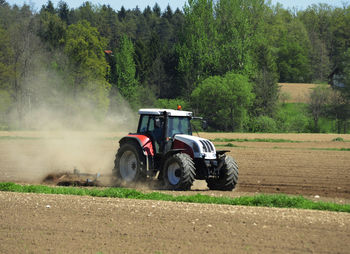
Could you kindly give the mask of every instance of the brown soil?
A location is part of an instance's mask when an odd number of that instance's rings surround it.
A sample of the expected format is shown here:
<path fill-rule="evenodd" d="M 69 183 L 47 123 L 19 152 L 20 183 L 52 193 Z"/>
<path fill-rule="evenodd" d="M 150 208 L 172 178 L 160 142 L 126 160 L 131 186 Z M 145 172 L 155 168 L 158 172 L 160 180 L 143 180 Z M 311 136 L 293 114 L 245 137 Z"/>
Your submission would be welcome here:
<path fill-rule="evenodd" d="M 160 202 L 156 201 L 146 201 L 55 195 L 47 195 L 12 193 L 1 192 L 0 197 L 0 253 L 247 253 L 349 253 L 350 245 L 349 239 L 350 233 L 350 214 L 318 211 L 214 205 Z"/>
<path fill-rule="evenodd" d="M 319 141 L 313 142 L 309 141 L 311 142 L 299 143 L 278 143 L 270 142 L 214 142 L 215 145 L 222 145 L 217 149 L 226 149 L 228 143 L 231 143 L 239 148 L 253 148 L 268 149 L 272 148 L 277 149 L 286 149 L 309 150 L 323 150 L 340 149 L 344 148 L 346 149 L 350 149 L 350 142 L 329 142 Z"/>
<path fill-rule="evenodd" d="M 281 252 L 349 253 L 350 221 L 350 214 L 301 210 L 173 203 L 156 201 L 143 201 L 55 195 L 44 195 L 9 193 L 0 192 L 0 253 L 44 253 L 48 252 L 59 253 L 65 252 L 72 253 L 82 252 L 97 253 L 206 253 L 213 252 L 224 253 L 243 252 L 262 253 Z M 188 195 L 198 193 L 215 196 L 229 196 L 254 195 L 258 193 L 275 193 L 300 194 L 315 200 L 321 200 L 350 204 L 350 151 L 309 150 L 312 148 L 349 148 L 349 142 L 332 142 L 331 140 L 339 136 L 346 140 L 350 140 L 350 135 L 326 134 L 279 134 L 207 133 L 200 136 L 208 138 L 261 138 L 298 140 L 311 142 L 298 143 L 232 142 L 242 147 L 235 148 L 221 147 L 217 149 L 228 149 L 239 165 L 239 182 L 235 190 L 231 192 L 211 191 L 207 189 L 205 181 L 196 181 L 191 191 L 185 192 L 173 192 L 157 190 L 175 195 Z M 50 173 L 72 171 L 76 166 L 81 172 L 110 174 L 118 142 L 110 137 L 116 137 L 116 133 L 101 133 L 97 138 L 55 138 L 55 135 L 42 139 L 0 139 L 0 181 L 39 183 Z M 136 187 L 143 191 L 154 191 L 146 185 Z M 9 133 L 13 136 L 24 136 L 23 133 Z M 26 137 L 33 137 L 29 131 Z"/>
<path fill-rule="evenodd" d="M 275 149 L 258 149 L 254 148 L 240 149 L 231 149 L 231 154 L 235 156 L 240 166 L 240 177 L 237 191 L 245 191 L 271 193 L 284 193 L 306 195 L 315 195 L 350 199 L 350 167 L 350 158 L 349 151 L 330 151 Z"/>
<path fill-rule="evenodd" d="M 290 96 L 290 98 L 284 102 L 293 103 L 308 103 L 309 98 L 311 91 L 319 85 L 315 84 L 295 83 L 279 83 L 280 87 L 280 93 L 282 94 L 284 93 Z"/>
<path fill-rule="evenodd" d="M 325 134 L 303 133 L 199 133 L 200 136 L 204 138 L 211 139 L 219 138 L 234 139 L 282 139 L 296 141 L 331 141 L 338 137 L 342 138 L 345 140 L 350 141 L 350 134 Z M 279 144 L 281 143 L 276 143 Z"/>

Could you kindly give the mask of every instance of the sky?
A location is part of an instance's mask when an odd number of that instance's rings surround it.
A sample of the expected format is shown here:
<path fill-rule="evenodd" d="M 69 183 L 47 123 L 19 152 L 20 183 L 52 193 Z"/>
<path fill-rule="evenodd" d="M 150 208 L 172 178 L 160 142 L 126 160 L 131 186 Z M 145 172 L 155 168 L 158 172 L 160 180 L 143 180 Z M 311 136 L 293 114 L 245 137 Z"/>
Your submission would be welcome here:
<path fill-rule="evenodd" d="M 142 10 L 148 5 L 152 7 L 157 2 L 163 11 L 167 7 L 168 3 L 173 10 L 177 8 L 183 9 L 182 8 L 187 0 L 159 0 L 155 1 L 151 0 L 146 0 L 142 1 L 138 0 L 119 0 L 115 1 L 111 0 L 89 0 L 94 4 L 109 4 L 113 9 L 118 10 L 123 6 L 127 9 L 132 9 L 138 6 Z M 304 9 L 311 4 L 326 3 L 332 6 L 342 7 L 344 3 L 350 4 L 350 0 L 272 0 L 272 4 L 276 4 L 278 2 L 282 4 L 284 8 L 291 8 L 295 7 L 299 9 Z M 47 0 L 6 0 L 10 5 L 16 4 L 21 6 L 24 3 L 34 6 L 34 10 L 39 10 L 43 4 L 47 4 Z M 76 8 L 80 6 L 84 1 L 72 0 L 64 0 L 69 6 L 71 8 Z M 59 0 L 51 0 L 56 7 Z"/>

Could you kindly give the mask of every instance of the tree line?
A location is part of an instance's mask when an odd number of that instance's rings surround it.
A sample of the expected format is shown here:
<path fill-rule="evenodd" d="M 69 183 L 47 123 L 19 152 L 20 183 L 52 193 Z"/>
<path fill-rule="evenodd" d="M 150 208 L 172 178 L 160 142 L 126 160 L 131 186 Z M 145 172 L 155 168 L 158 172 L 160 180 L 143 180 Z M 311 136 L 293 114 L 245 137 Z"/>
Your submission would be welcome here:
<path fill-rule="evenodd" d="M 156 4 L 152 7 L 115 10 L 108 5 L 95 5 L 87 1 L 77 8 L 71 8 L 62 0 L 55 6 L 50 0 L 36 12 L 28 5 L 18 6 L 9 4 L 4 0 L 0 0 L 0 128 L 29 128 L 28 121 L 34 108 L 54 109 L 57 114 L 66 115 L 78 113 L 88 114 L 98 122 L 107 117 L 125 101 L 134 109 L 141 107 L 173 107 L 181 103 L 184 108 L 206 117 L 212 130 L 227 131 L 300 131 L 300 128 L 287 128 L 287 120 L 283 118 L 283 106 L 279 102 L 279 82 L 310 83 L 334 83 L 332 90 L 315 89 L 307 107 L 307 126 L 302 131 L 320 131 L 319 120 L 322 116 L 335 121 L 339 132 L 346 132 L 350 113 L 350 6 L 334 7 L 327 4 L 311 5 L 306 10 L 284 9 L 280 4 L 272 5 L 266 0 L 189 0 L 182 9 L 172 10 L 169 5 L 164 11 Z"/>

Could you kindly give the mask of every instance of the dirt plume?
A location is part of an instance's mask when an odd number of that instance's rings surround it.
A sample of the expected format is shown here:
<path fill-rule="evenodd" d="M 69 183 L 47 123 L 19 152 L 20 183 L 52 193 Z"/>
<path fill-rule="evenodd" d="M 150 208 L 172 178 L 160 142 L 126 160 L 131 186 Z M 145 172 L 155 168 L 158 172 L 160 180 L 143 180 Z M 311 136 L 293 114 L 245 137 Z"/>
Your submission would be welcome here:
<path fill-rule="evenodd" d="M 69 78 L 71 74 L 68 69 L 60 72 L 53 68 L 47 68 L 48 64 L 44 61 L 46 52 L 39 55 L 33 55 L 33 67 L 28 69 L 24 78 L 18 81 L 21 85 L 21 92 L 14 104 L 7 120 L 10 129 L 29 130 L 31 131 L 2 132 L 0 154 L 0 167 L 5 174 L 0 180 L 32 182 L 39 182 L 50 173 L 72 172 L 76 168 L 82 172 L 93 173 L 110 174 L 113 165 L 114 157 L 118 147 L 118 139 L 130 132 L 135 131 L 137 124 L 137 114 L 115 89 L 103 80 L 83 78 L 79 83 Z M 65 58 L 63 54 L 59 57 Z"/>
<path fill-rule="evenodd" d="M 1 140 L 0 156 L 1 168 L 4 173 L 0 180 L 5 181 L 41 182 L 48 174 L 54 174 L 67 172 L 71 172 L 75 169 L 85 173 L 99 173 L 102 175 L 110 175 L 111 171 L 113 167 L 114 157 L 118 147 L 118 141 L 119 137 L 127 134 L 123 132 L 108 133 L 111 135 L 106 137 L 106 133 L 90 132 L 56 132 L 38 132 L 26 133 L 16 132 L 17 136 L 3 136 L 7 133 L 2 133 L 3 137 Z"/>

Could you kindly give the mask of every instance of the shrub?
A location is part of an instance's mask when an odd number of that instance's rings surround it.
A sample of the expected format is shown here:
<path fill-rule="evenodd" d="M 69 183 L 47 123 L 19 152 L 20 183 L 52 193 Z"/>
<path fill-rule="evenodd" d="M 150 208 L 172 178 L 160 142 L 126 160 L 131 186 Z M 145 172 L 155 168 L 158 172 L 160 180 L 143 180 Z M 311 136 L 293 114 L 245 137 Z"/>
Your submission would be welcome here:
<path fill-rule="evenodd" d="M 290 120 L 289 128 L 288 130 L 289 132 L 293 132 L 302 133 L 309 132 L 310 120 L 308 117 L 302 114 L 294 116 Z"/>
<path fill-rule="evenodd" d="M 253 132 L 274 132 L 278 129 L 277 128 L 275 120 L 267 116 L 260 116 L 253 120 L 252 127 Z"/>
<path fill-rule="evenodd" d="M 336 138 L 335 138 L 331 141 L 340 142 L 344 142 L 344 139 L 342 137 L 338 137 Z"/>

